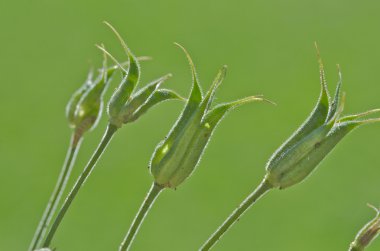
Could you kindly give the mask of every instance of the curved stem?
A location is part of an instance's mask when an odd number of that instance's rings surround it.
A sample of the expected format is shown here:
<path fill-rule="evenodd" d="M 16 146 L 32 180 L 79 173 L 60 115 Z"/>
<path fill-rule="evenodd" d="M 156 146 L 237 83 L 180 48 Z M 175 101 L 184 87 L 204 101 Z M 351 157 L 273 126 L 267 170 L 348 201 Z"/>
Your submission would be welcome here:
<path fill-rule="evenodd" d="M 260 185 L 243 201 L 225 221 L 212 235 L 199 250 L 204 251 L 211 249 L 213 246 L 221 237 L 235 222 L 239 220 L 239 219 L 245 211 L 251 207 L 257 200 L 273 187 L 264 179 Z"/>
<path fill-rule="evenodd" d="M 122 242 L 120 246 L 119 251 L 124 251 L 129 250 L 130 247 L 145 217 L 153 204 L 155 200 L 163 189 L 164 187 L 161 186 L 155 183 L 153 183 L 146 197 L 137 214 L 134 219 L 126 236 Z"/>
<path fill-rule="evenodd" d="M 66 198 L 63 205 L 54 221 L 52 226 L 48 233 L 48 234 L 44 242 L 43 247 L 49 247 L 50 244 L 55 233 L 67 211 L 78 192 L 88 177 L 90 175 L 98 160 L 101 156 L 111 139 L 115 132 L 119 128 L 113 125 L 109 124 L 103 137 L 100 143 L 92 156 L 90 160 L 77 180 L 75 184 L 70 192 Z"/>
<path fill-rule="evenodd" d="M 45 236 L 47 228 L 51 221 L 52 217 L 56 211 L 59 202 L 60 202 L 63 192 L 64 191 L 71 173 L 73 165 L 75 161 L 78 150 L 79 150 L 82 139 L 82 135 L 79 135 L 75 132 L 72 133 L 70 144 L 65 160 L 64 164 L 62 168 L 53 192 L 50 197 L 49 201 L 40 221 L 33 238 L 28 250 L 31 251 L 35 250 L 39 245 Z"/>

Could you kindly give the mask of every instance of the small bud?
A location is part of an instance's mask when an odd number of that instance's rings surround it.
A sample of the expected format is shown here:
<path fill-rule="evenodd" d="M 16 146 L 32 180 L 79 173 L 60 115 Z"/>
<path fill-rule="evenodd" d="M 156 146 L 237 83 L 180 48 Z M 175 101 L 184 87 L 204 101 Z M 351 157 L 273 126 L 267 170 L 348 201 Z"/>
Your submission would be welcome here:
<path fill-rule="evenodd" d="M 161 84 L 169 78 L 172 74 L 168 74 L 154 81 L 138 91 L 135 90 L 140 78 L 140 68 L 138 59 L 134 56 L 124 41 L 116 30 L 110 24 L 105 22 L 108 25 L 118 38 L 124 49 L 128 57 L 128 69 L 124 69 L 122 64 L 121 64 L 103 47 L 98 45 L 98 48 L 108 55 L 119 67 L 123 72 L 123 77 L 121 82 L 109 101 L 108 108 L 108 113 L 110 120 L 110 124 L 111 124 L 119 128 L 124 124 L 135 121 L 138 118 L 149 109 L 155 105 L 164 101 L 175 99 L 182 100 L 184 99 L 174 92 L 169 90 L 164 92 L 158 89 Z"/>
<path fill-rule="evenodd" d="M 226 73 L 226 66 L 220 70 L 207 94 L 203 97 L 202 92 L 197 77 L 194 65 L 189 55 L 184 48 L 179 45 L 178 46 L 183 49 L 188 58 L 192 70 L 193 82 L 191 94 L 181 115 L 165 139 L 159 143 L 151 159 L 150 166 L 150 170 L 157 184 L 163 187 L 175 188 L 183 182 L 188 177 L 189 177 L 196 167 L 207 145 L 214 130 L 225 114 L 230 110 L 244 103 L 255 101 L 261 101 L 265 99 L 258 97 L 250 97 L 229 103 L 219 105 L 211 109 L 210 107 L 216 90 L 223 80 Z"/>
<path fill-rule="evenodd" d="M 94 128 L 99 120 L 101 116 L 102 109 L 103 103 L 103 96 L 106 89 L 109 83 L 111 78 L 114 71 L 106 70 L 106 60 L 104 60 L 104 64 L 100 74 L 97 79 L 93 80 L 93 74 L 91 70 L 86 81 L 82 87 L 74 93 L 66 108 L 66 115 L 70 125 L 76 132 L 78 137 L 82 136 L 85 132 Z"/>
<path fill-rule="evenodd" d="M 289 187 L 302 181 L 310 174 L 344 136 L 360 125 L 372 122 L 379 121 L 379 119 L 373 119 L 361 120 L 360 117 L 368 115 L 372 113 L 380 111 L 379 109 L 373 110 L 363 113 L 344 117 L 340 117 L 341 112 L 343 111 L 344 97 L 340 101 L 341 78 L 341 74 L 339 69 L 339 80 L 334 99 L 331 101 L 326 84 L 322 62 L 320 60 L 321 92 L 320 97 L 314 110 L 309 117 L 293 135 L 273 154 L 266 167 L 267 173 L 266 180 L 274 187 L 278 187 L 281 189 Z"/>
<path fill-rule="evenodd" d="M 66 116 L 68 121 L 71 128 L 75 128 L 76 127 L 75 118 L 75 114 L 79 101 L 84 94 L 93 84 L 93 79 L 92 81 L 93 75 L 93 70 L 91 70 L 88 75 L 86 80 L 84 84 L 73 94 L 66 107 Z"/>
<path fill-rule="evenodd" d="M 350 247 L 350 251 L 360 251 L 364 250 L 367 246 L 369 246 L 372 241 L 380 234 L 380 210 L 374 207 L 369 205 L 371 207 L 376 211 L 376 217 L 368 223 L 360 230 L 355 238 L 355 240 L 351 243 Z"/>

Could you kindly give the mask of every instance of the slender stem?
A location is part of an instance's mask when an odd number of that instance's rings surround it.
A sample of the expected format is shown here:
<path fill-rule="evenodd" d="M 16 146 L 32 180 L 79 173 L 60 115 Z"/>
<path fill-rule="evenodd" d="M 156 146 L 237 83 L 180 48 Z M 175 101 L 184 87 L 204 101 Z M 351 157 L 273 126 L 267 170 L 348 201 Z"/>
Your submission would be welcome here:
<path fill-rule="evenodd" d="M 273 187 L 264 179 L 258 187 L 243 201 L 225 221 L 212 235 L 205 243 L 200 249 L 202 251 L 206 251 L 212 248 L 213 246 L 222 236 L 235 222 L 239 220 L 239 219 L 247 209 L 248 209 L 262 196 Z"/>
<path fill-rule="evenodd" d="M 129 250 L 130 247 L 145 217 L 153 204 L 155 200 L 163 189 L 164 187 L 161 186 L 155 183 L 153 183 L 146 197 L 137 214 L 134 219 L 126 236 L 122 242 L 120 246 L 119 251 L 124 251 Z"/>
<path fill-rule="evenodd" d="M 76 157 L 78 151 L 82 140 L 82 135 L 78 135 L 77 132 L 73 132 L 68 150 L 63 167 L 62 168 L 53 192 L 51 195 L 46 208 L 43 214 L 35 233 L 31 243 L 28 250 L 32 251 L 36 249 L 45 236 L 47 228 L 48 227 L 60 201 L 64 190 L 66 186 L 72 170 Z"/>
<path fill-rule="evenodd" d="M 100 143 L 92 156 L 90 160 L 77 180 L 75 184 L 65 200 L 62 207 L 58 213 L 58 214 L 50 229 L 44 242 L 43 247 L 49 247 L 50 244 L 54 236 L 56 231 L 65 215 L 72 202 L 80 189 L 88 177 L 90 175 L 98 160 L 101 156 L 111 139 L 115 132 L 119 128 L 113 125 L 109 124 L 103 137 Z"/>

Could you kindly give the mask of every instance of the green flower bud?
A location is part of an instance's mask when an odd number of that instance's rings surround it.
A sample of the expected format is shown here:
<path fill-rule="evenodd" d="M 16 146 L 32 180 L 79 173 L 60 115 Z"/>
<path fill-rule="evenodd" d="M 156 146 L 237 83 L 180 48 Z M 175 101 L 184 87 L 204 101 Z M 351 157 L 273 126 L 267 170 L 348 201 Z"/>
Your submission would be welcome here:
<path fill-rule="evenodd" d="M 344 96 L 340 101 L 341 78 L 341 74 L 339 69 L 339 78 L 334 99 L 331 101 L 326 84 L 322 62 L 320 62 L 321 92 L 319 99 L 315 108 L 309 117 L 293 135 L 273 154 L 266 166 L 267 173 L 266 180 L 274 187 L 278 187 L 281 189 L 289 187 L 302 181 L 311 174 L 318 165 L 344 136 L 360 125 L 380 120 L 378 119 L 372 119 L 362 120 L 357 118 L 379 111 L 379 109 L 373 110 L 360 114 L 343 117 L 339 117 L 343 110 Z"/>
<path fill-rule="evenodd" d="M 84 84 L 73 94 L 66 107 L 66 116 L 68 121 L 71 128 L 75 128 L 76 127 L 75 118 L 75 114 L 79 101 L 84 94 L 90 87 L 93 83 L 92 79 L 93 77 L 93 70 L 91 70 L 88 75 L 86 80 Z"/>
<path fill-rule="evenodd" d="M 223 80 L 226 73 L 226 68 L 225 66 L 220 70 L 207 94 L 203 97 L 202 92 L 197 77 L 194 65 L 189 55 L 183 47 L 178 45 L 186 54 L 192 70 L 193 82 L 191 92 L 186 105 L 181 115 L 165 139 L 158 144 L 153 155 L 149 166 L 156 183 L 162 187 L 176 188 L 179 185 L 193 172 L 199 162 L 201 157 L 214 130 L 225 114 L 230 110 L 240 105 L 248 102 L 265 100 L 263 98 L 254 96 L 228 103 L 221 104 L 211 109 L 210 108 L 216 90 Z"/>
<path fill-rule="evenodd" d="M 364 250 L 367 246 L 369 246 L 372 241 L 380 234 L 380 210 L 370 205 L 368 206 L 372 207 L 376 212 L 376 217 L 365 225 L 358 233 L 355 238 L 355 240 L 351 243 L 350 247 L 350 251 L 360 251 Z"/>
<path fill-rule="evenodd" d="M 129 65 L 128 70 L 126 70 L 123 78 L 117 89 L 113 94 L 109 102 L 108 109 L 108 113 L 112 121 L 113 120 L 118 120 L 120 116 L 119 116 L 124 107 L 138 83 L 140 76 L 140 67 L 138 62 L 135 56 L 128 50 L 127 52 L 129 61 Z"/>
<path fill-rule="evenodd" d="M 88 75 L 88 77 L 83 86 L 74 93 L 66 108 L 66 115 L 69 122 L 70 127 L 74 129 L 78 137 L 82 136 L 85 132 L 94 128 L 99 120 L 101 116 L 102 109 L 103 103 L 103 96 L 112 76 L 114 70 L 110 69 L 106 70 L 106 60 L 104 60 L 104 65 L 98 77 L 94 81 L 92 70 Z"/>
<path fill-rule="evenodd" d="M 138 59 L 133 54 L 119 34 L 110 24 L 105 22 L 109 26 L 119 39 L 128 57 L 128 68 L 126 69 L 108 52 L 102 46 L 98 46 L 98 48 L 108 55 L 119 67 L 123 72 L 123 77 L 119 86 L 113 94 L 108 104 L 108 113 L 110 120 L 110 124 L 118 128 L 127 123 L 135 121 L 138 118 L 153 106 L 164 101 L 173 99 L 182 100 L 184 99 L 173 91 L 169 90 L 162 90 L 158 89 L 161 84 L 169 78 L 172 74 L 168 74 L 154 81 L 138 91 L 135 90 L 140 78 L 140 68 Z"/>

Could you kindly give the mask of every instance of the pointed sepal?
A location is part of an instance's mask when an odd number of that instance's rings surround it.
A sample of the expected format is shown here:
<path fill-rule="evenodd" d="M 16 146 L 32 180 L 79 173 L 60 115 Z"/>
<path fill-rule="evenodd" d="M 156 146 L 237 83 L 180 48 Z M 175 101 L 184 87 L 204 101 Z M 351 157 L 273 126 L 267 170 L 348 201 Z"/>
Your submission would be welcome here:
<path fill-rule="evenodd" d="M 249 97 L 243 98 L 238 100 L 226 103 L 220 104 L 214 107 L 212 110 L 208 111 L 203 120 L 203 124 L 204 123 L 206 127 L 208 127 L 212 129 L 216 127 L 217 125 L 221 120 L 229 111 L 234 109 L 240 106 L 248 103 L 262 101 L 270 103 L 274 105 L 275 105 L 275 103 L 269 100 L 264 98 L 261 96 L 251 96 Z"/>
<path fill-rule="evenodd" d="M 110 123 L 118 127 L 121 127 L 122 123 L 120 116 L 120 112 L 121 112 L 125 105 L 129 100 L 139 81 L 140 75 L 140 66 L 138 60 L 130 50 L 124 41 L 114 27 L 112 27 L 109 23 L 105 22 L 111 29 L 117 37 L 122 45 L 127 55 L 128 59 L 128 69 L 124 69 L 121 63 L 116 60 L 112 55 L 103 48 L 99 48 L 104 51 L 123 71 L 123 78 L 119 86 L 113 94 L 108 104 L 108 114 L 110 117 Z"/>
<path fill-rule="evenodd" d="M 175 43 L 175 45 L 182 49 L 185 54 L 187 58 L 191 69 L 192 77 L 192 88 L 190 96 L 188 100 L 189 104 L 193 102 L 197 104 L 201 103 L 201 102 L 203 98 L 202 92 L 197 75 L 196 69 L 192 59 L 191 57 L 185 48 L 181 45 L 177 43 Z"/>
<path fill-rule="evenodd" d="M 326 122 L 333 119 L 335 115 L 335 118 L 338 111 L 339 113 L 339 107 L 341 96 L 342 77 L 342 75 L 339 64 L 338 66 L 337 64 L 338 72 L 338 81 L 333 101 L 331 103 L 326 121 Z"/>
<path fill-rule="evenodd" d="M 167 75 L 153 81 L 144 87 L 139 90 L 139 91 L 132 95 L 129 102 L 126 103 L 124 107 L 120 112 L 120 117 L 122 117 L 122 119 L 123 123 L 132 122 L 131 118 L 136 111 L 144 104 L 146 103 L 161 84 L 169 78 L 171 77 L 171 74 L 167 74 Z"/>
<path fill-rule="evenodd" d="M 207 111 L 210 107 L 215 95 L 216 91 L 225 78 L 227 70 L 227 66 L 226 65 L 222 67 L 217 74 L 211 86 L 205 96 L 200 106 L 201 113 Z"/>

